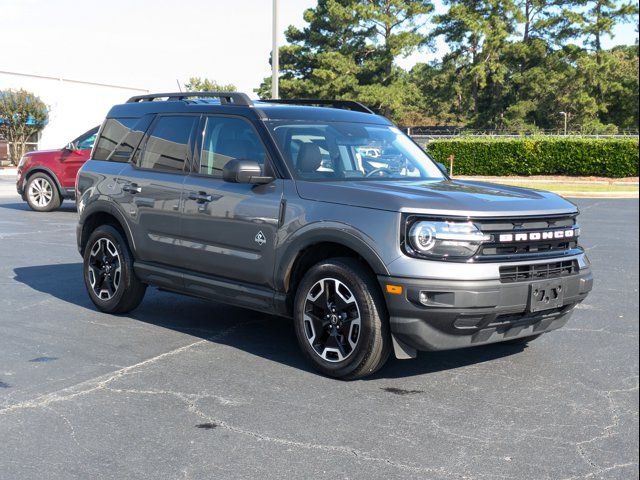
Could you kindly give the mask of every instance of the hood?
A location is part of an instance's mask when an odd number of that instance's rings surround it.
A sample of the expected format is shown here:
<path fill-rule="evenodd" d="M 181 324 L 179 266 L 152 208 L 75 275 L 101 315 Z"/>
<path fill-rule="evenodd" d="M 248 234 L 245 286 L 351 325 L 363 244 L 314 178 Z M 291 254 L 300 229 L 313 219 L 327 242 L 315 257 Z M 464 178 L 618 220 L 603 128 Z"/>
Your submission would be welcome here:
<path fill-rule="evenodd" d="M 305 199 L 388 211 L 437 215 L 480 217 L 503 216 L 515 215 L 526 216 L 577 213 L 577 206 L 553 193 L 542 191 L 474 181 L 427 180 L 411 181 L 360 180 L 358 181 L 319 182 L 297 181 L 298 194 Z"/>
<path fill-rule="evenodd" d="M 26 153 L 25 156 L 32 157 L 40 156 L 41 154 L 42 156 L 59 155 L 64 150 L 62 149 L 51 149 L 47 150 L 41 150 L 31 151 Z"/>

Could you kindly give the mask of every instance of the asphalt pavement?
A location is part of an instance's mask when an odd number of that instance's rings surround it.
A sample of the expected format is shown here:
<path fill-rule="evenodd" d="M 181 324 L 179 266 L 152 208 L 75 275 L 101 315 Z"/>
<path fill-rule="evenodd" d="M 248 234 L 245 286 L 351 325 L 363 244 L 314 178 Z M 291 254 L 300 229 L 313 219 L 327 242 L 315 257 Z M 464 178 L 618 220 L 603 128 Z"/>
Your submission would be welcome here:
<path fill-rule="evenodd" d="M 372 378 L 353 382 L 336 381 L 320 376 L 308 366 L 297 347 L 291 322 L 280 318 L 149 289 L 142 305 L 130 315 L 112 316 L 95 311 L 85 292 L 74 234 L 77 215 L 73 204 L 65 202 L 61 210 L 47 214 L 33 212 L 18 198 L 7 179 L 0 180 L 0 479 L 324 479 L 418 478 L 441 479 L 525 479 L 638 478 L 638 200 L 576 200 L 582 211 L 583 242 L 593 263 L 596 287 L 565 328 L 544 336 L 525 348 L 501 345 L 438 353 L 421 353 L 415 361 L 392 360 Z"/>

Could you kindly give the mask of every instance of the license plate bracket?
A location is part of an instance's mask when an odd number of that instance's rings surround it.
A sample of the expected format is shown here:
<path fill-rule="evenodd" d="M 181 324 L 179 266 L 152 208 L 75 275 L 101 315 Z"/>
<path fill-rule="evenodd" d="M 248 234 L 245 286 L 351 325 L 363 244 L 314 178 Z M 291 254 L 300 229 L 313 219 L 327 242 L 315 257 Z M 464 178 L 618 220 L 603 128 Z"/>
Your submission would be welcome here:
<path fill-rule="evenodd" d="M 559 280 L 551 280 L 535 282 L 530 285 L 529 298 L 529 312 L 538 312 L 558 308 L 563 305 L 565 287 L 564 286 L 564 282 L 558 279 Z"/>

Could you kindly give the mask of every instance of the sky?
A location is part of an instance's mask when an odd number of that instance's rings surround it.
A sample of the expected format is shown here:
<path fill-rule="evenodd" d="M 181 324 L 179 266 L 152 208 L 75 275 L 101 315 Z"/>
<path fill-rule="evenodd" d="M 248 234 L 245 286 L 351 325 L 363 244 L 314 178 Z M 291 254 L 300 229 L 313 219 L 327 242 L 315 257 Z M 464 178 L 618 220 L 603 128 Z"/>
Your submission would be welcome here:
<path fill-rule="evenodd" d="M 0 54 L 0 71 L 34 74 L 120 85 L 156 91 L 176 91 L 178 81 L 183 83 L 191 76 L 209 77 L 221 83 L 231 83 L 250 94 L 270 72 L 269 58 L 271 47 L 271 0 L 187 0 L 174 1 L 153 0 L 0 0 L 0 34 L 4 42 Z M 280 0 L 280 42 L 284 43 L 284 29 L 291 24 L 303 27 L 302 11 L 316 4 L 316 0 Z M 441 56 L 447 47 L 439 41 L 434 52 L 419 52 L 398 62 L 404 68 Z M 605 46 L 634 43 L 636 38 L 634 25 L 626 24 L 617 27 L 614 38 L 606 40 Z M 441 0 L 435 0 L 437 10 L 443 9 Z"/>

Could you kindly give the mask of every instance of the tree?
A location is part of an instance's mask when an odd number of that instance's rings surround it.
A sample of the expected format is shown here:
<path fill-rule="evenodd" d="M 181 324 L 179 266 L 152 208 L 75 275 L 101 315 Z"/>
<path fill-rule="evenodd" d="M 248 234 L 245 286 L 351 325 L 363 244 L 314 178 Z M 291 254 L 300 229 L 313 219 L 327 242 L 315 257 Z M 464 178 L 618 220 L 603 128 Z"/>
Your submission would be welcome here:
<path fill-rule="evenodd" d="M 236 86 L 232 84 L 219 84 L 214 80 L 206 78 L 196 77 L 190 77 L 188 81 L 184 85 L 185 91 L 210 92 L 233 92 L 237 90 Z"/>
<path fill-rule="evenodd" d="M 407 80 L 406 72 L 394 65 L 394 61 L 398 56 L 410 54 L 428 43 L 428 38 L 421 31 L 433 6 L 430 0 L 319 0 L 317 6 L 305 11 L 304 18 L 308 25 L 301 29 L 292 26 L 287 29 L 285 34 L 288 44 L 280 49 L 281 68 L 280 91 L 283 98 L 323 98 L 361 100 L 398 121 L 411 112 L 411 117 L 415 119 L 420 99 L 410 96 L 404 87 L 415 88 Z M 270 81 L 267 77 L 258 90 L 261 99 L 269 96 Z M 401 94 L 403 101 L 398 100 L 397 94 Z M 397 95 L 395 100 L 389 95 Z"/>
<path fill-rule="evenodd" d="M 580 34 L 584 37 L 586 44 L 590 47 L 598 54 L 602 51 L 602 39 L 606 36 L 611 36 L 615 25 L 622 22 L 637 20 L 638 10 L 638 4 L 632 1 L 626 2 L 618 0 L 576 0 L 578 5 L 584 7 L 584 11 L 575 13 L 574 17 L 578 26 Z"/>
<path fill-rule="evenodd" d="M 513 0 L 446 0 L 445 4 L 449 5 L 449 11 L 435 17 L 436 27 L 432 35 L 444 37 L 451 49 L 451 53 L 444 57 L 443 62 L 455 64 L 456 72 L 462 82 L 466 83 L 472 99 L 471 110 L 468 114 L 476 124 L 485 124 L 495 122 L 496 114 L 503 109 L 499 101 L 504 86 L 507 72 L 503 61 L 502 54 L 510 38 L 516 32 L 516 22 L 519 11 Z"/>
<path fill-rule="evenodd" d="M 33 94 L 22 89 L 16 90 L 10 90 L 0 91 L 0 135 L 6 139 L 9 145 L 9 158 L 13 164 L 17 164 L 20 159 L 26 152 L 26 143 L 46 126 L 48 119 L 48 109 L 41 99 Z"/>
<path fill-rule="evenodd" d="M 417 49 L 426 46 L 430 43 L 430 38 L 424 34 L 423 30 L 429 14 L 433 12 L 434 6 L 431 0 L 367 0 L 357 5 L 357 10 L 361 18 L 370 41 L 377 48 L 375 54 L 369 57 L 376 66 L 377 73 L 376 80 L 383 85 L 390 85 L 394 79 L 394 60 L 400 56 L 407 56 L 411 54 Z"/>

